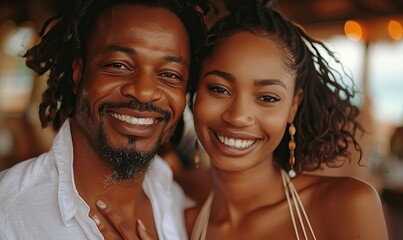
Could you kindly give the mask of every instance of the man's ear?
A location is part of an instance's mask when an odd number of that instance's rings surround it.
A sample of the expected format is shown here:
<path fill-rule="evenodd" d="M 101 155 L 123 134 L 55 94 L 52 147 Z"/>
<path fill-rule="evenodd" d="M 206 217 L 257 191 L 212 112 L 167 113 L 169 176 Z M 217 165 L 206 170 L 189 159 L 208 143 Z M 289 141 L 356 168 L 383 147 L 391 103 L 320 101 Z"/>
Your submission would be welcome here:
<path fill-rule="evenodd" d="M 77 94 L 78 88 L 79 85 L 82 77 L 83 71 L 83 62 L 82 58 L 78 57 L 77 57 L 73 60 L 72 67 L 72 81 L 73 91 L 76 95 Z"/>
<path fill-rule="evenodd" d="M 298 89 L 295 94 L 293 100 L 292 106 L 290 112 L 288 122 L 291 123 L 293 122 L 298 109 L 299 104 L 301 103 L 304 96 L 304 93 L 302 89 Z"/>

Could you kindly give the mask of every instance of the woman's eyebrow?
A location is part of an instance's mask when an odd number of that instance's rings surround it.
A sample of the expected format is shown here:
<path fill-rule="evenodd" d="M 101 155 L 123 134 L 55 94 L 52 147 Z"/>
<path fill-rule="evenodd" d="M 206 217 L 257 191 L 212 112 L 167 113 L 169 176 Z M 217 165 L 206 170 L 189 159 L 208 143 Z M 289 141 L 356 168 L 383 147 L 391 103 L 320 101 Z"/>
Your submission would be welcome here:
<path fill-rule="evenodd" d="M 220 77 L 226 80 L 231 82 L 235 82 L 235 77 L 232 75 L 230 73 L 218 70 L 215 69 L 215 70 L 210 71 L 205 74 L 204 77 L 211 75 L 215 75 Z"/>
<path fill-rule="evenodd" d="M 278 85 L 286 89 L 288 88 L 286 86 L 281 80 L 277 79 L 257 79 L 259 80 L 254 80 L 254 86 L 263 86 L 274 85 Z"/>

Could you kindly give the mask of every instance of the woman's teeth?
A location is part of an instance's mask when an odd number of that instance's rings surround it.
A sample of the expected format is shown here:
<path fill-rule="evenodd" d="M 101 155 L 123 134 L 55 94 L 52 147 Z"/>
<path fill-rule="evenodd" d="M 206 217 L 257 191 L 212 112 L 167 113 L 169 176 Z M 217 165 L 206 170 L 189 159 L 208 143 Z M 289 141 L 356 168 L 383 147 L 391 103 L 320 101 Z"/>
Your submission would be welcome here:
<path fill-rule="evenodd" d="M 230 147 L 239 148 L 246 148 L 252 145 L 255 141 L 256 140 L 248 140 L 238 139 L 226 137 L 218 133 L 216 134 L 219 141 L 223 144 Z"/>
<path fill-rule="evenodd" d="M 154 119 L 152 118 L 136 118 L 132 116 L 126 115 L 122 115 L 114 113 L 111 113 L 112 116 L 117 119 L 121 121 L 126 122 L 131 124 L 144 125 L 151 125 L 154 123 Z"/>

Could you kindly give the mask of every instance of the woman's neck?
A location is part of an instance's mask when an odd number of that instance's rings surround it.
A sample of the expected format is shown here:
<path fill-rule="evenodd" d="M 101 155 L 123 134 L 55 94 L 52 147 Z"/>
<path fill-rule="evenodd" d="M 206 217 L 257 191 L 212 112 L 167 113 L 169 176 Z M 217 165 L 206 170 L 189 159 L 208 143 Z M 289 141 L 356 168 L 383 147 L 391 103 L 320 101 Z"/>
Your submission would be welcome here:
<path fill-rule="evenodd" d="M 216 214 L 217 219 L 226 218 L 235 223 L 240 221 L 251 212 L 259 208 L 276 204 L 285 200 L 285 198 L 280 169 L 274 166 L 272 161 L 268 160 L 258 165 L 246 170 L 240 171 L 224 171 L 213 166 L 212 165 L 213 187 L 215 194 L 211 214 L 212 219 Z"/>

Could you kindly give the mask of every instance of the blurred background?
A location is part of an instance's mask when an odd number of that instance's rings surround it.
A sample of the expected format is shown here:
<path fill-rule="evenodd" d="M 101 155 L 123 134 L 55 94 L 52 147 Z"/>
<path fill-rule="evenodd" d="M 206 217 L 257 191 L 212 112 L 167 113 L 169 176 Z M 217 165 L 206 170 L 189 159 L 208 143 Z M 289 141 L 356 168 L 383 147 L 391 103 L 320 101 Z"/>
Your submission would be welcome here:
<path fill-rule="evenodd" d="M 384 203 L 391 239 L 403 239 L 402 227 L 403 223 L 403 26 L 403 0 L 278 0 L 279 9 L 287 18 L 299 24 L 311 35 L 325 42 L 336 54 L 353 80 L 360 93 L 353 102 L 361 109 L 360 121 L 368 133 L 359 137 L 365 153 L 360 163 L 355 155 L 351 164 L 335 169 L 325 168 L 317 174 L 354 176 L 370 183 L 377 189 Z M 38 115 L 38 106 L 41 101 L 41 95 L 46 87 L 46 79 L 36 75 L 26 67 L 23 57 L 25 51 L 39 41 L 38 33 L 42 25 L 48 18 L 53 16 L 61 9 L 70 9 L 73 5 L 72 1 L 52 0 L 0 0 L 0 171 L 26 159 L 36 156 L 50 148 L 55 132 L 51 129 L 41 129 Z M 208 27 L 219 17 L 227 13 L 226 6 L 239 4 L 243 0 L 210 0 L 210 11 L 205 17 Z"/>

